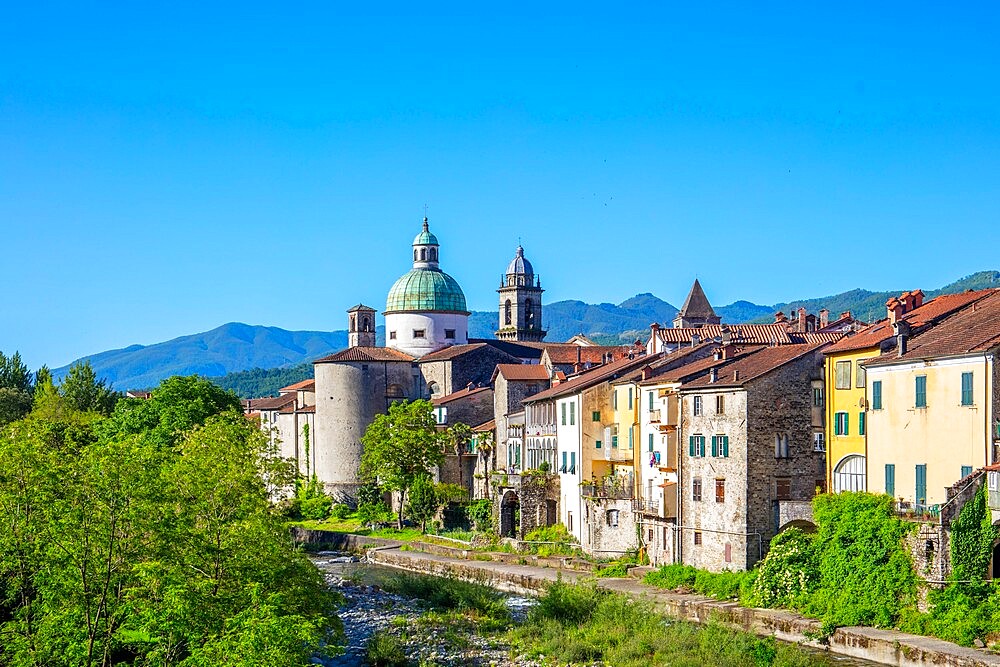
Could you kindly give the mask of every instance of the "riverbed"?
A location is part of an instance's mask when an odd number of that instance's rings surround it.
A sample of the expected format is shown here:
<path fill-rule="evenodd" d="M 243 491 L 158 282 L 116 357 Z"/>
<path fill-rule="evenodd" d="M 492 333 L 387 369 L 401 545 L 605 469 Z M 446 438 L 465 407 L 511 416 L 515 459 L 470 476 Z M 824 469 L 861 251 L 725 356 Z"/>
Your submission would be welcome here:
<path fill-rule="evenodd" d="M 329 667 L 361 667 L 365 665 L 365 646 L 376 632 L 387 632 L 399 638 L 404 645 L 406 653 L 414 665 L 493 667 L 541 667 L 545 664 L 524 656 L 512 655 L 512 648 L 504 639 L 503 632 L 496 636 L 483 636 L 475 632 L 459 633 L 455 630 L 418 622 L 428 607 L 420 600 L 391 593 L 382 588 L 386 579 L 405 571 L 362 562 L 347 553 L 321 552 L 312 556 L 313 561 L 323 574 L 328 584 L 344 595 L 345 603 L 339 612 L 345 631 L 348 646 L 342 655 L 321 662 Z M 813 657 L 816 667 L 876 667 L 878 663 L 833 654 L 802 645 L 801 650 Z M 515 623 L 523 623 L 534 601 L 529 598 L 511 595 L 506 598 Z"/>

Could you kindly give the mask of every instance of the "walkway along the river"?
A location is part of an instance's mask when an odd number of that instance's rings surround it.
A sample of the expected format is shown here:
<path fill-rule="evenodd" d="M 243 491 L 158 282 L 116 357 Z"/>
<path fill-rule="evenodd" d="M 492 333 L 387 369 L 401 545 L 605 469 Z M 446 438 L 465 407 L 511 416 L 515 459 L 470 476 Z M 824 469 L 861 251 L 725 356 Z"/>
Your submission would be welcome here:
<path fill-rule="evenodd" d="M 830 635 L 825 646 L 811 639 L 821 634 L 821 622 L 787 611 L 744 608 L 733 602 L 723 602 L 697 595 L 674 593 L 648 586 L 633 578 L 596 580 L 598 586 L 635 597 L 650 599 L 664 614 L 702 624 L 711 619 L 729 626 L 786 641 L 826 649 L 835 653 L 900 667 L 936 666 L 945 667 L 1000 667 L 1000 655 L 932 638 L 907 634 L 898 631 L 859 627 L 839 628 Z M 435 547 L 433 553 L 413 550 L 415 545 L 403 550 L 398 542 L 316 531 L 296 531 L 296 538 L 304 542 L 337 544 L 341 547 L 373 547 L 368 555 L 375 563 L 414 572 L 453 577 L 486 584 L 512 593 L 531 594 L 539 592 L 559 577 L 568 582 L 595 581 L 591 573 L 549 567 L 463 558 L 475 554 Z M 457 555 L 444 555 L 451 551 Z"/>

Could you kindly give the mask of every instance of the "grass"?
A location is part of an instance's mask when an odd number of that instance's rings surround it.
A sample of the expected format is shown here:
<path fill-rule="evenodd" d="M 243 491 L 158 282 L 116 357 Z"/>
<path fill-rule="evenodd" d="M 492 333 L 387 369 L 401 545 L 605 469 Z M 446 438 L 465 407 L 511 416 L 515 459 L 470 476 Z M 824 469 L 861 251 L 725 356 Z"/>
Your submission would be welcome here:
<path fill-rule="evenodd" d="M 545 656 L 545 660 L 563 664 L 588 664 L 600 662 L 618 667 L 647 667 L 652 664 L 698 667 L 706 665 L 726 665 L 730 667 L 801 667 L 832 664 L 795 646 L 779 644 L 772 638 L 759 638 L 751 634 L 727 629 L 718 625 L 696 626 L 687 622 L 671 620 L 657 613 L 649 603 L 599 589 L 592 585 L 570 585 L 560 581 L 553 585 L 530 612 L 527 622 L 509 633 L 514 649 L 531 657 Z"/>
<path fill-rule="evenodd" d="M 644 577 L 644 583 L 660 588 L 672 590 L 693 591 L 720 600 L 736 600 L 745 599 L 756 576 L 756 571 L 738 572 L 726 571 L 715 573 L 680 564 L 670 564 L 649 573 Z"/>
<path fill-rule="evenodd" d="M 386 579 L 383 584 L 384 589 L 393 593 L 422 600 L 435 612 L 455 612 L 465 616 L 485 629 L 499 629 L 510 624 L 511 614 L 506 602 L 506 596 L 494 588 L 485 585 L 431 576 L 409 575 L 396 575 Z"/>

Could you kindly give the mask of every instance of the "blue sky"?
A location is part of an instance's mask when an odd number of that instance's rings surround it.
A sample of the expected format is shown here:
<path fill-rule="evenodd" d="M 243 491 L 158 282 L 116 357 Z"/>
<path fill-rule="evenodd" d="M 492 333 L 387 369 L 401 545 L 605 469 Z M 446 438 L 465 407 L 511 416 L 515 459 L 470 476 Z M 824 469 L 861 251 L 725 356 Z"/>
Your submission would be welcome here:
<path fill-rule="evenodd" d="M 995 4 L 874 3 L 716 3 L 708 7 L 597 3 L 503 5 L 383 3 L 365 10 L 328 3 L 206 5 L 202 3 L 8 6 L 0 26 L 0 221 L 4 250 L 0 273 L 6 295 L 0 315 L 0 351 L 20 350 L 30 364 L 58 366 L 84 354 L 201 331 L 232 320 L 295 329 L 340 330 L 348 307 L 360 301 L 381 308 L 392 281 L 409 267 L 409 244 L 427 204 L 446 270 L 461 281 L 472 309 L 493 309 L 498 279 L 520 238 L 552 300 L 620 301 L 647 290 L 678 305 L 696 275 L 717 305 L 741 299 L 767 303 L 852 289 L 933 288 L 978 270 L 999 268 L 1000 214 L 1000 25 Z"/>

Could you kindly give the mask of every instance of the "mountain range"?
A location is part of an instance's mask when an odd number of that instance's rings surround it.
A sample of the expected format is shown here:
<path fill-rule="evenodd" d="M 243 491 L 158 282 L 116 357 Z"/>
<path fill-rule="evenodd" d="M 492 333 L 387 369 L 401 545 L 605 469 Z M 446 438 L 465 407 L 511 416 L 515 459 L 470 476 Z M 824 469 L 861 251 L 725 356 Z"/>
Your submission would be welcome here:
<path fill-rule="evenodd" d="M 214 377 L 256 369 L 283 368 L 302 364 L 347 346 L 347 331 L 290 331 L 275 327 L 228 323 L 207 332 L 184 336 L 148 346 L 137 345 L 90 355 L 81 359 L 90 361 L 98 376 L 105 378 L 117 389 L 149 388 L 174 374 L 193 374 Z M 548 327 L 547 341 L 560 342 L 582 333 L 603 344 L 615 344 L 647 337 L 650 322 L 668 324 L 678 312 L 677 307 L 649 293 L 642 293 L 619 304 L 591 304 L 574 300 L 555 302 L 544 307 L 544 321 Z M 839 294 L 770 305 L 760 305 L 745 301 L 714 308 L 723 321 L 733 323 L 770 321 L 776 311 L 791 312 L 801 306 L 814 313 L 825 306 L 831 313 L 831 319 L 849 309 L 859 320 L 874 321 L 885 316 L 885 300 L 906 290 L 873 292 L 861 288 Z M 938 289 L 926 292 L 927 299 L 945 293 L 1000 286 L 1000 271 L 984 271 L 971 275 Z M 474 338 L 491 338 L 497 324 L 497 313 L 491 312 L 472 312 L 469 335 Z M 67 373 L 70 365 L 52 371 L 57 378 Z M 384 332 L 379 328 L 380 341 Z"/>

